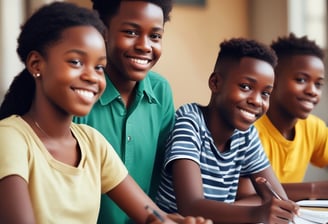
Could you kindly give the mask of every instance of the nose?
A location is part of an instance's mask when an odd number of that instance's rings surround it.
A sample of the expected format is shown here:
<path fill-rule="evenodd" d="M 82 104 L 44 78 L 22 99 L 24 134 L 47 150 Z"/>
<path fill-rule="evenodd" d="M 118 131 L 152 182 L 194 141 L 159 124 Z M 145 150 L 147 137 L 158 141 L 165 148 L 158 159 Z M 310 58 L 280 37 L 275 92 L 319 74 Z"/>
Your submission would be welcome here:
<path fill-rule="evenodd" d="M 253 92 L 252 95 L 251 93 L 247 99 L 247 103 L 251 104 L 256 107 L 258 107 L 262 106 L 263 102 L 263 100 L 261 94 L 262 93 Z"/>
<path fill-rule="evenodd" d="M 86 67 L 83 72 L 81 76 L 82 79 L 88 82 L 93 83 L 97 83 L 99 80 L 99 75 L 95 70 L 93 67 Z"/>
<path fill-rule="evenodd" d="M 151 52 L 151 41 L 148 37 L 148 36 L 144 35 L 146 36 L 140 36 L 137 40 L 135 47 L 138 50 L 144 52 Z"/>
<path fill-rule="evenodd" d="M 316 83 L 310 83 L 306 86 L 305 90 L 306 94 L 313 96 L 317 96 L 321 94 L 321 89 L 316 86 Z"/>

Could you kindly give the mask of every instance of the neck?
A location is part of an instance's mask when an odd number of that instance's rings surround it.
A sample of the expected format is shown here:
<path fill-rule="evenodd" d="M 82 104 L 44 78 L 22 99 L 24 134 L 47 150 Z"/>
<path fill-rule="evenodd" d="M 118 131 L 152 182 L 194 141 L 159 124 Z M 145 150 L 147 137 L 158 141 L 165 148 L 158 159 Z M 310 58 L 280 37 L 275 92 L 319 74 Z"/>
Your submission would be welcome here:
<path fill-rule="evenodd" d="M 279 113 L 279 110 L 269 109 L 267 113 L 268 118 L 275 127 L 286 139 L 291 140 L 294 138 L 295 130 L 295 126 L 298 120 L 297 118 L 293 117 L 286 116 L 286 114 Z"/>
<path fill-rule="evenodd" d="M 71 122 L 67 122 L 63 120 L 57 119 L 53 117 L 45 116 L 40 116 L 36 114 L 38 113 L 29 112 L 23 117 L 30 125 L 38 135 L 40 138 L 47 139 L 59 139 L 69 137 L 71 136 L 70 126 Z"/>
<path fill-rule="evenodd" d="M 117 90 L 120 94 L 122 98 L 123 102 L 127 108 L 131 105 L 135 97 L 135 92 L 139 81 L 131 80 L 125 75 L 121 73 L 115 69 L 109 69 L 109 64 L 106 69 L 106 73 L 111 75 L 108 77 Z"/>
<path fill-rule="evenodd" d="M 214 142 L 219 151 L 223 152 L 225 150 L 226 146 L 229 142 L 230 138 L 233 133 L 234 129 L 229 128 L 223 120 L 218 116 L 218 111 L 214 110 L 209 106 L 202 108 L 203 114 L 208 128 L 211 133 Z"/>

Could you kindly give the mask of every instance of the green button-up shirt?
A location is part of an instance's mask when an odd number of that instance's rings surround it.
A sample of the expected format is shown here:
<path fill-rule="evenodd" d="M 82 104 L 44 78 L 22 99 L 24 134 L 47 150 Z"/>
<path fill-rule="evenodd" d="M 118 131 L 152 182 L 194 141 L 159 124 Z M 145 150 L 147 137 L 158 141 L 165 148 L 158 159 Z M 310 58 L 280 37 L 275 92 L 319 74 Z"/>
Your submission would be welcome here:
<path fill-rule="evenodd" d="M 137 86 L 136 96 L 131 106 L 127 109 L 124 104 L 119 93 L 107 76 L 106 79 L 107 86 L 103 94 L 88 115 L 84 117 L 75 117 L 73 122 L 89 124 L 101 132 L 111 144 L 121 158 L 128 170 L 130 174 L 144 191 L 152 196 L 155 191 L 151 186 L 152 176 L 154 177 L 153 182 L 154 188 L 157 187 L 160 170 L 160 162 L 155 162 L 156 152 L 159 159 L 163 154 L 164 144 L 174 122 L 174 107 L 171 87 L 165 78 L 154 72 L 149 72 L 144 80 L 140 81 Z M 124 212 L 119 209 L 106 195 L 102 195 L 100 213 L 98 223 L 107 223 L 118 224 L 129 223 L 129 219 Z"/>

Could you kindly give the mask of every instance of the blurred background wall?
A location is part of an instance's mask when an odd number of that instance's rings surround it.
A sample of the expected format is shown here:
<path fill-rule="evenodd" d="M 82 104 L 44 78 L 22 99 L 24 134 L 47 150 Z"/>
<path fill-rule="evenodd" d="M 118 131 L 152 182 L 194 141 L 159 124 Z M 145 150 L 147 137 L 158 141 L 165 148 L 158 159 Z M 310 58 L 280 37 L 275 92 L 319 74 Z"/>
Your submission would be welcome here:
<path fill-rule="evenodd" d="M 205 0 L 203 5 L 188 3 L 175 3 L 170 20 L 165 26 L 165 33 L 163 39 L 163 55 L 154 69 L 168 79 L 172 86 L 176 108 L 186 102 L 197 102 L 201 104 L 208 104 L 210 92 L 206 83 L 213 68 L 219 48 L 220 42 L 231 37 L 248 37 L 269 44 L 280 35 L 286 35 L 292 31 L 297 35 L 307 35 L 325 49 L 327 41 L 327 0 L 316 0 L 315 4 L 309 0 Z M 16 40 L 19 32 L 19 28 L 23 21 L 37 8 L 44 3 L 48 3 L 55 0 L 0 0 L 0 98 L 1 100 L 12 79 L 23 67 L 16 54 Z M 328 121 L 328 91 L 327 85 L 324 89 L 322 100 L 315 110 L 315 114 Z M 328 169 L 318 170 L 310 165 L 306 180 L 328 179 Z M 86 7 L 91 8 L 91 0 L 65 0 Z"/>

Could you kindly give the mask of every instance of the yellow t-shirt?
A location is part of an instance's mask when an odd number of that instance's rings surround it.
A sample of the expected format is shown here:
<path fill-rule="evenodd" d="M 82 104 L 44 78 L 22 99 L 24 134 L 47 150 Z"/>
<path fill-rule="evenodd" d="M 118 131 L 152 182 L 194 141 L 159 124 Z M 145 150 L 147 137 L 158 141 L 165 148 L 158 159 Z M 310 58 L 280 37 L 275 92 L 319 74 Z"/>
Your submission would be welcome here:
<path fill-rule="evenodd" d="M 37 223 L 43 224 L 56 223 L 79 224 L 84 223 L 96 223 L 100 204 L 100 198 L 101 194 L 109 191 L 121 182 L 127 175 L 127 170 L 111 146 L 99 132 L 89 126 L 76 124 L 72 123 L 71 130 L 77 141 L 80 147 L 81 153 L 81 160 L 77 167 L 70 166 L 54 159 L 31 128 L 21 117 L 14 115 L 0 121 L 0 179 L 10 175 L 18 175 L 25 179 L 28 183 L 29 191 Z"/>
<path fill-rule="evenodd" d="M 315 166 L 322 167 L 328 165 L 328 129 L 325 123 L 317 117 L 313 115 L 309 115 L 307 119 L 299 119 L 295 127 L 295 136 L 293 140 L 287 140 L 281 134 L 273 125 L 267 116 L 265 115 L 254 123 L 258 131 L 264 149 L 279 180 L 283 183 L 302 182 L 308 166 L 310 162 Z"/>

